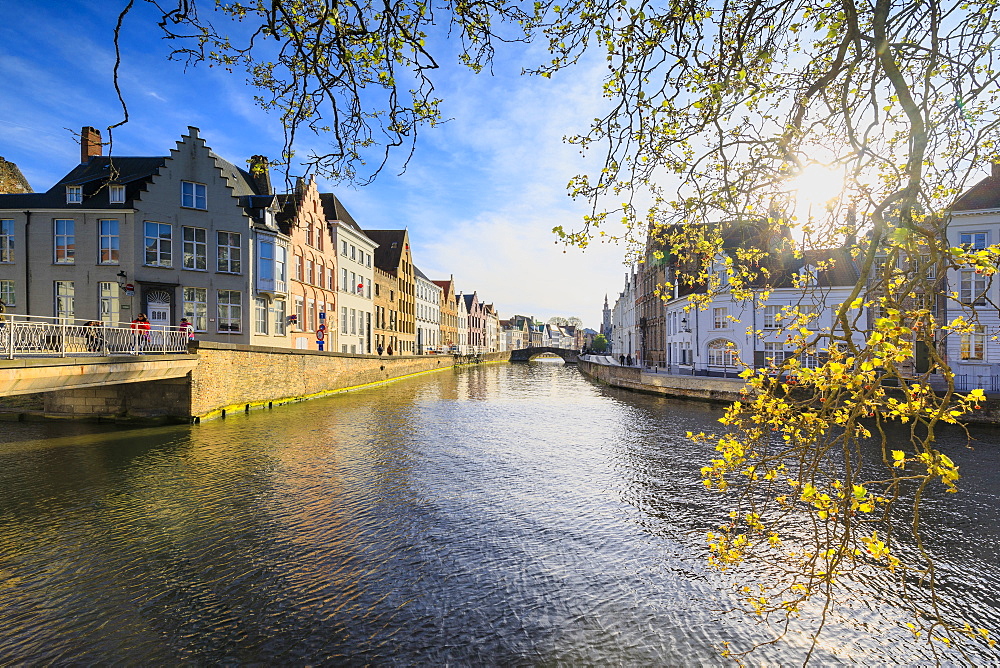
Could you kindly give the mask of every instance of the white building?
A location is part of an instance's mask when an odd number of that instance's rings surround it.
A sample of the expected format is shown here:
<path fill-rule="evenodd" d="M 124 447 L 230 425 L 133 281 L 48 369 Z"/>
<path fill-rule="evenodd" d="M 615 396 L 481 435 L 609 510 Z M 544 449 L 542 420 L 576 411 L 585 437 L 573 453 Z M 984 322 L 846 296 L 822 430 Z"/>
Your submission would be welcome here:
<path fill-rule="evenodd" d="M 440 305 L 442 297 L 442 288 L 432 281 L 418 268 L 414 266 L 415 276 L 415 308 L 416 354 L 426 354 L 440 352 L 440 334 L 441 318 Z"/>
<path fill-rule="evenodd" d="M 636 356 L 638 338 L 635 315 L 637 276 L 633 266 L 625 276 L 624 287 L 615 302 L 612 312 L 611 334 L 608 338 L 612 353 L 616 355 Z"/>
<path fill-rule="evenodd" d="M 457 307 L 456 326 L 457 324 L 457 352 L 460 354 L 469 354 L 469 348 L 468 309 L 463 293 L 459 292 L 456 297 Z"/>
<path fill-rule="evenodd" d="M 333 232 L 334 242 L 339 252 L 338 262 L 339 272 L 339 307 L 337 312 L 339 329 L 338 343 L 342 353 L 373 354 L 373 341 L 372 324 L 374 309 L 372 296 L 374 276 L 373 255 L 378 244 L 368 237 L 332 194 L 323 193 L 321 197 Z"/>

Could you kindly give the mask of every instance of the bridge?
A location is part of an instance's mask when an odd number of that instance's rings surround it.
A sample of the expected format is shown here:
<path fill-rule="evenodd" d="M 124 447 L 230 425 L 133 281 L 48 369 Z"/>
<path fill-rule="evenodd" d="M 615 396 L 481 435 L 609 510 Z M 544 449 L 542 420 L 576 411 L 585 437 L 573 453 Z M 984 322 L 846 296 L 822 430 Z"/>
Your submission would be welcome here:
<path fill-rule="evenodd" d="M 572 349 L 568 349 L 551 347 L 530 347 L 522 349 L 510 351 L 510 362 L 528 362 L 535 357 L 546 354 L 554 354 L 562 358 L 566 364 L 576 364 L 578 361 L 578 351 Z"/>

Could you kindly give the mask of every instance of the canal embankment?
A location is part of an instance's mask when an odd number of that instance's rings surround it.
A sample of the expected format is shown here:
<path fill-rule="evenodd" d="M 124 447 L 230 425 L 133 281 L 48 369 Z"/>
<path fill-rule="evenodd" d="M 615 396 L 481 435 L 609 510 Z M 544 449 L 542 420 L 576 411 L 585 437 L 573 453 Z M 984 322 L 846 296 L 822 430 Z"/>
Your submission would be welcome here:
<path fill-rule="evenodd" d="M 737 378 L 729 378 L 670 374 L 636 367 L 622 366 L 581 357 L 577 364 L 581 372 L 588 376 L 608 385 L 634 391 L 682 399 L 724 403 L 746 400 L 744 380 Z M 1000 426 L 1000 394 L 987 393 L 986 400 L 980 403 L 978 409 L 963 416 L 962 421 L 971 424 Z M 901 399 L 903 395 L 899 389 L 886 388 L 887 392 L 894 393 Z"/>
<path fill-rule="evenodd" d="M 272 408 L 285 404 L 387 383 L 400 379 L 474 363 L 508 361 L 509 352 L 473 355 L 378 356 L 193 341 L 188 351 L 198 359 L 191 371 L 181 377 L 141 382 L 111 383 L 88 387 L 9 397 L 0 402 L 0 420 L 70 419 L 125 421 L 197 421 L 225 416 L 233 412 Z"/>

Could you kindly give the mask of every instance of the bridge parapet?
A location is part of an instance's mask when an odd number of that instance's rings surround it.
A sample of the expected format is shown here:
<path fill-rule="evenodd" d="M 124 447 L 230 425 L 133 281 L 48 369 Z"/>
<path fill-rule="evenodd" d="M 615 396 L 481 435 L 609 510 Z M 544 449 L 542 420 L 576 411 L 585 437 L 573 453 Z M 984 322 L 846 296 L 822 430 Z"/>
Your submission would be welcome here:
<path fill-rule="evenodd" d="M 578 361 L 578 351 L 569 349 L 550 347 L 531 347 L 523 349 L 510 351 L 510 362 L 528 362 L 532 359 L 541 355 L 548 354 L 554 354 L 560 357 L 568 364 L 576 364 Z"/>

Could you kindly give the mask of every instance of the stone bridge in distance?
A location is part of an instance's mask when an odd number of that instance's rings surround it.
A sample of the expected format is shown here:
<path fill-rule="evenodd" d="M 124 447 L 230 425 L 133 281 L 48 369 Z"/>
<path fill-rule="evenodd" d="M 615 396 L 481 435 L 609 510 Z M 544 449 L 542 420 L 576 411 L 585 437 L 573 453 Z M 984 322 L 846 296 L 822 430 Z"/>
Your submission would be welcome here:
<path fill-rule="evenodd" d="M 540 355 L 547 354 L 554 354 L 562 358 L 566 364 L 576 364 L 578 361 L 578 351 L 569 349 L 550 347 L 530 347 L 522 349 L 510 351 L 510 362 L 528 362 L 532 359 Z"/>

